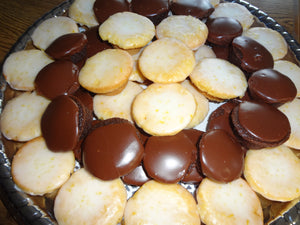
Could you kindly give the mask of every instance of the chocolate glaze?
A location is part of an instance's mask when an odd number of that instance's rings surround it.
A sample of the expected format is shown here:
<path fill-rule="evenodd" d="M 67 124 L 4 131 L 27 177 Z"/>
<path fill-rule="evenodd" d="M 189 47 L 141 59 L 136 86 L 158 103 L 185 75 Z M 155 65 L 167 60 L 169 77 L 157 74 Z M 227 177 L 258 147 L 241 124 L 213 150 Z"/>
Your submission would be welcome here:
<path fill-rule="evenodd" d="M 257 71 L 252 74 L 248 81 L 248 87 L 252 98 L 256 100 L 266 102 L 266 103 L 279 105 L 293 100 L 296 96 L 297 90 L 293 82 L 288 77 L 281 73 L 275 70 L 271 69 L 264 69 Z"/>
<path fill-rule="evenodd" d="M 40 71 L 37 75 L 35 79 L 35 88 L 38 94 L 43 96 L 49 99 L 53 99 L 61 95 L 73 94 L 74 92 L 78 90 L 80 86 L 78 81 L 79 69 L 77 66 L 70 61 L 62 60 L 58 60 L 60 61 L 55 61 L 47 65 L 42 69 Z"/>
<path fill-rule="evenodd" d="M 230 45 L 233 39 L 241 35 L 243 31 L 243 29 L 240 23 L 235 19 L 227 17 L 215 17 L 217 18 L 212 18 L 208 19 L 206 23 L 208 30 L 208 35 L 207 40 L 211 43 L 218 45 L 224 46 L 225 45 Z"/>
<path fill-rule="evenodd" d="M 212 5 L 209 0 L 172 0 L 170 4 L 170 8 L 173 14 L 178 15 L 190 15 L 200 19 L 205 18 L 212 14 L 213 10 L 214 12 L 214 8 Z"/>
<path fill-rule="evenodd" d="M 97 19 L 100 24 L 104 22 L 108 17 L 116 13 L 126 11 L 130 11 L 129 7 L 129 3 L 125 0 L 96 0 L 93 6 L 93 10 Z"/>
<path fill-rule="evenodd" d="M 241 103 L 233 109 L 231 116 L 234 127 L 235 132 L 242 140 L 245 145 L 249 148 L 256 149 L 268 147 L 274 147 L 279 145 L 285 142 L 289 138 L 290 132 L 290 125 L 287 117 L 280 111 L 275 107 L 269 104 L 251 101 L 246 101 Z"/>
<path fill-rule="evenodd" d="M 217 58 L 222 58 L 220 59 L 228 60 L 229 58 L 230 50 L 230 46 L 223 46 L 211 44 L 212 49 L 214 52 Z"/>
<path fill-rule="evenodd" d="M 82 144 L 83 156 L 83 161 L 84 167 L 88 170 L 95 176 L 103 180 L 112 180 L 118 178 L 127 174 L 134 170 L 141 162 L 144 153 L 144 149 L 140 141 L 135 128 L 130 122 L 125 123 L 113 123 L 95 128 L 87 136 Z"/>
<path fill-rule="evenodd" d="M 192 155 L 193 151 L 196 151 L 194 144 L 190 140 L 182 131 L 177 134 L 172 136 L 153 136 L 149 138 L 145 146 L 145 152 L 143 161 L 146 172 L 149 176 L 156 180 L 160 182 L 167 183 L 175 183 L 181 180 L 184 176 L 190 165 L 192 161 Z"/>
<path fill-rule="evenodd" d="M 211 179 L 221 182 L 229 182 L 234 180 L 240 177 L 242 173 L 244 162 L 244 153 L 242 148 L 240 144 L 234 139 L 225 131 L 220 129 L 217 129 L 206 132 L 202 137 L 199 144 L 199 150 L 200 148 L 199 156 L 202 170 L 204 175 Z"/>
<path fill-rule="evenodd" d="M 131 8 L 132 12 L 134 12 L 144 16 L 148 18 L 156 25 L 158 25 L 162 20 L 168 16 L 169 10 L 169 5 L 168 0 L 150 0 L 152 1 L 146 0 L 132 0 L 131 3 Z"/>
<path fill-rule="evenodd" d="M 273 68 L 274 62 L 273 58 L 270 52 L 262 45 L 253 39 L 249 37 L 243 36 L 239 36 L 235 38 L 234 38 L 232 42 L 232 49 L 229 60 L 234 64 L 238 66 L 245 71 L 249 73 L 251 73 L 261 69 L 269 68 Z"/>
<path fill-rule="evenodd" d="M 90 93 L 86 90 L 82 88 L 80 88 L 75 92 L 72 94 L 77 97 L 85 106 L 86 108 L 92 112 L 93 112 L 93 98 Z"/>
<path fill-rule="evenodd" d="M 54 40 L 50 45 L 45 51 L 48 55 L 55 59 L 61 59 L 70 60 L 74 63 L 78 62 L 83 58 L 86 53 L 85 49 L 88 41 L 86 35 L 82 33 L 69 33 L 64 35 L 63 35 Z"/>
<path fill-rule="evenodd" d="M 142 165 L 140 165 L 133 170 L 133 171 L 126 175 L 122 177 L 123 182 L 130 185 L 139 186 L 143 185 L 145 183 L 150 180 L 150 179 L 146 173 Z"/>

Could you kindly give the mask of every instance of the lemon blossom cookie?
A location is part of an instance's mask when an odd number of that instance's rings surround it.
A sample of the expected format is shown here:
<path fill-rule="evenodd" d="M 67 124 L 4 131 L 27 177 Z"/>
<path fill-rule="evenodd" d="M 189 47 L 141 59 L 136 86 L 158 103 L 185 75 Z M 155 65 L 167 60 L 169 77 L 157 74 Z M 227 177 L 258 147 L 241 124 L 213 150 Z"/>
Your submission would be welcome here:
<path fill-rule="evenodd" d="M 60 187 L 63 183 L 67 181 L 75 166 L 75 159 L 74 155 L 72 151 L 64 152 L 56 153 L 58 152 L 53 152 L 48 149 L 44 140 L 41 136 L 28 142 L 19 149 L 15 155 L 12 162 L 12 176 L 15 183 L 23 190 L 27 193 L 34 195 L 41 195 L 52 192 Z"/>
<path fill-rule="evenodd" d="M 79 31 L 78 27 L 75 21 L 71 18 L 62 16 L 57 16 L 59 17 L 53 17 L 45 20 L 36 28 L 31 36 L 33 43 L 36 47 L 42 49 L 40 50 L 45 50 L 55 39 L 65 34 L 70 33 L 75 33 Z"/>
<path fill-rule="evenodd" d="M 37 75 L 41 69 L 53 61 L 50 57 L 47 56 L 43 51 L 35 49 L 30 50 L 22 50 L 11 54 L 5 61 L 3 67 L 3 74 L 7 82 L 13 89 L 25 91 L 29 91 L 34 90 L 34 81 Z"/>
<path fill-rule="evenodd" d="M 96 0 L 75 0 L 72 4 L 69 9 L 69 17 L 81 24 L 85 25 L 89 27 L 95 26 L 99 24 L 97 20 L 93 10 L 93 6 Z"/>
<path fill-rule="evenodd" d="M 119 47 L 124 49 L 128 49 L 139 48 L 144 46 L 151 41 L 155 34 L 155 27 L 153 23 L 148 18 L 135 13 L 129 12 L 121 12 L 112 15 L 105 21 L 100 25 L 99 30 L 100 37 L 105 40 Z"/>
<path fill-rule="evenodd" d="M 137 96 L 133 102 L 132 111 L 133 118 L 137 125 L 143 129 L 146 132 L 152 135 L 173 135 L 184 129 L 189 124 L 195 113 L 196 107 L 195 97 L 185 88 L 181 85 L 177 83 L 167 84 L 162 84 L 154 83 L 149 86 Z"/>
<path fill-rule="evenodd" d="M 193 51 L 187 47 L 184 43 L 176 39 L 172 38 L 163 38 L 153 42 L 146 46 L 139 59 L 139 68 L 144 76 L 150 80 L 154 82 L 161 83 L 167 83 L 180 82 L 186 79 L 192 71 L 195 65 L 195 59 Z"/>

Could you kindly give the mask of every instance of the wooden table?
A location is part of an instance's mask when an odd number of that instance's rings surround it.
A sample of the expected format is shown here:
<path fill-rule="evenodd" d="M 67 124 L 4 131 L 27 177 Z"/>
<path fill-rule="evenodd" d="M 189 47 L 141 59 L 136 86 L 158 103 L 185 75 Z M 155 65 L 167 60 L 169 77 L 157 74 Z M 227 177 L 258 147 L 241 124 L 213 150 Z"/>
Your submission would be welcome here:
<path fill-rule="evenodd" d="M 63 0 L 10 0 L 8 1 L 0 0 L 0 61 L 2 65 L 5 56 L 11 47 L 26 30 L 33 23 L 44 14 L 59 4 L 63 2 Z M 300 5 L 299 0 L 249 0 L 247 1 L 256 6 L 273 18 L 280 24 L 300 43 Z M 0 225 L 16 225 L 16 223 L 12 217 L 7 211 L 0 200 Z"/>

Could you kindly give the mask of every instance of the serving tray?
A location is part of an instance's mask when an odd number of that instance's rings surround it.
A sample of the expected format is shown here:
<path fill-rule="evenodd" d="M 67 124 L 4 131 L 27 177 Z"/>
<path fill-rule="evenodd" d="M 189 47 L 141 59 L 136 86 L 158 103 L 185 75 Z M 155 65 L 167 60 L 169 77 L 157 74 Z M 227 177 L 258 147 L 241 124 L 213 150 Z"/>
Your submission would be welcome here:
<path fill-rule="evenodd" d="M 53 225 L 57 224 L 50 216 L 33 203 L 35 202 L 21 191 L 15 184 L 12 179 L 10 169 L 11 171 L 11 163 L 5 151 L 5 148 L 3 142 L 0 137 L 0 197 L 10 213 L 14 217 L 18 224 L 31 225 Z M 259 21 L 268 27 L 279 32 L 285 39 L 296 59 L 300 62 L 300 45 L 285 29 L 272 18 L 258 8 L 242 0 L 224 0 L 227 2 L 232 2 L 240 4 L 246 7 L 253 15 L 257 17 Z M 31 40 L 31 35 L 35 29 L 40 23 L 49 18 L 65 14 L 69 7 L 70 7 L 74 0 L 67 0 L 43 16 L 32 25 L 27 30 L 17 41 L 10 50 L 4 60 L 12 53 L 24 49 L 29 41 Z M 291 225 L 300 224 L 300 202 L 298 202 L 288 211 L 270 224 L 272 225 Z M 7 85 L 2 73 L 2 68 L 0 68 L 1 72 L 0 77 L 0 114 L 3 109 L 4 93 Z M 127 191 L 132 194 L 136 189 L 128 186 Z"/>

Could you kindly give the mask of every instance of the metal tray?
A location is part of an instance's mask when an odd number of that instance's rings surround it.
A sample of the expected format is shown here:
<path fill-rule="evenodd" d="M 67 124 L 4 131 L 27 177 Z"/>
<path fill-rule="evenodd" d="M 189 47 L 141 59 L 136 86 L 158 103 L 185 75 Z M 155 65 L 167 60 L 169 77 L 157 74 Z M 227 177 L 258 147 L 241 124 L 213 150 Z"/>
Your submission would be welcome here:
<path fill-rule="evenodd" d="M 10 162 L 6 154 L 4 144 L 0 138 L 0 198 L 4 203 L 8 210 L 19 224 L 30 225 L 52 225 L 57 224 L 51 217 L 36 205 L 34 205 L 30 198 L 19 189 L 16 186 L 12 179 L 10 171 L 11 169 Z M 224 0 L 227 2 L 234 2 L 244 6 L 266 26 L 279 32 L 285 39 L 291 50 L 294 54 L 296 59 L 300 62 L 300 45 L 285 29 L 272 18 L 258 8 L 242 0 Z M 5 58 L 12 53 L 24 49 L 26 45 L 31 39 L 31 35 L 37 26 L 46 19 L 66 13 L 66 12 L 74 0 L 67 0 L 43 16 L 30 27 L 27 30 L 18 40 L 11 49 Z M 286 212 L 275 221 L 272 222 L 271 225 L 291 225 L 300 224 L 300 202 L 299 202 Z M 2 110 L 4 97 L 4 92 L 6 88 L 6 83 L 2 73 L 2 68 L 0 68 L 1 72 L 0 77 L 0 114 Z M 128 186 L 127 191 L 132 193 L 137 189 Z M 194 187 L 186 187 L 189 189 Z"/>

